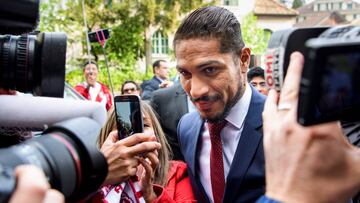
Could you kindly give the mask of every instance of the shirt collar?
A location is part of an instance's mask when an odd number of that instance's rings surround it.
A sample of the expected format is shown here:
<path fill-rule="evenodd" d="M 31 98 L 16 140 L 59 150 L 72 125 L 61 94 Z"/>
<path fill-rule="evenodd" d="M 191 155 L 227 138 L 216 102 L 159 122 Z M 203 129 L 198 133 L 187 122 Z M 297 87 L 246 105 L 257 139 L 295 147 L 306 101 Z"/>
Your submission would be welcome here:
<path fill-rule="evenodd" d="M 233 125 L 239 129 L 242 127 L 244 121 L 248 111 L 250 104 L 252 92 L 250 85 L 247 82 L 245 91 L 243 95 L 237 103 L 231 108 L 229 115 L 224 119 L 226 120 Z"/>
<path fill-rule="evenodd" d="M 157 76 L 155 76 L 161 83 L 165 81 L 164 80 Z"/>
<path fill-rule="evenodd" d="M 93 86 L 89 85 L 85 80 L 84 82 L 84 86 L 87 87 L 92 88 L 96 88 L 100 86 L 100 83 L 99 82 L 95 82 L 95 86 Z"/>

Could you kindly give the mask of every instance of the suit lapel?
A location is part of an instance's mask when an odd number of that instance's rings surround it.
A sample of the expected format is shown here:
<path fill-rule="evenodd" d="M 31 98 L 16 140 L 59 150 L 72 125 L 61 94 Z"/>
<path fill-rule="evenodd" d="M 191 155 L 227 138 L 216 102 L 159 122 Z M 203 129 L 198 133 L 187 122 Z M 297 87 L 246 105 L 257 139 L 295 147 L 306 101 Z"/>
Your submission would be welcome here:
<path fill-rule="evenodd" d="M 243 131 L 234 156 L 227 179 L 225 191 L 224 198 L 223 202 L 233 202 L 237 193 L 236 191 L 240 191 L 241 185 L 244 177 L 248 169 L 260 143 L 262 139 L 262 135 L 261 131 L 262 123 L 261 115 L 263 108 L 263 102 L 261 98 L 256 91 L 257 90 L 252 89 L 252 96 L 248 112 L 246 116 Z"/>
<path fill-rule="evenodd" d="M 196 173 L 196 160 L 197 148 L 199 143 L 200 135 L 203 123 L 204 123 L 203 119 L 201 119 L 199 114 L 197 112 L 196 115 L 197 119 L 193 119 L 192 124 L 193 128 L 191 131 L 195 133 L 190 136 L 192 136 L 189 140 L 189 154 L 188 165 L 195 176 L 197 176 Z"/>
<path fill-rule="evenodd" d="M 158 78 L 155 76 L 152 77 L 156 80 L 154 81 L 156 81 L 160 84 L 163 82 Z"/>

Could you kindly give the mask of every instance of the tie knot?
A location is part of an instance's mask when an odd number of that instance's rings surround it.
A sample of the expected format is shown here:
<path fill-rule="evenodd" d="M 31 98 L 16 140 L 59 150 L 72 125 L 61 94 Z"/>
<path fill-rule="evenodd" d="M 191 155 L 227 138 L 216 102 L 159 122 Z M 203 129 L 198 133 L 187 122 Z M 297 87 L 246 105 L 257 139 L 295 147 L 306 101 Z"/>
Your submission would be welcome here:
<path fill-rule="evenodd" d="M 223 129 L 226 124 L 226 120 L 221 120 L 223 121 L 215 122 L 208 122 L 208 127 L 210 136 L 212 137 L 216 136 L 214 137 L 220 137 L 220 133 L 222 129 Z"/>

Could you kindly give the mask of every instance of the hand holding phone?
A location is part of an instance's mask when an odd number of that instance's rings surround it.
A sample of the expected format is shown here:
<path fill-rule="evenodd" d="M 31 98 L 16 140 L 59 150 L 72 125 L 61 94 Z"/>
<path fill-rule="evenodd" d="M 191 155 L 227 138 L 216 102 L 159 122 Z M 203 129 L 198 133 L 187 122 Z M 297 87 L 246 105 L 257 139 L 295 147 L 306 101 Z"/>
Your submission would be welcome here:
<path fill-rule="evenodd" d="M 135 95 L 122 95 L 120 96 L 116 96 L 114 99 L 116 115 L 116 120 L 118 131 L 119 136 L 119 140 L 131 135 L 135 133 L 142 133 L 143 131 L 143 121 L 141 109 L 141 105 L 139 96 Z"/>

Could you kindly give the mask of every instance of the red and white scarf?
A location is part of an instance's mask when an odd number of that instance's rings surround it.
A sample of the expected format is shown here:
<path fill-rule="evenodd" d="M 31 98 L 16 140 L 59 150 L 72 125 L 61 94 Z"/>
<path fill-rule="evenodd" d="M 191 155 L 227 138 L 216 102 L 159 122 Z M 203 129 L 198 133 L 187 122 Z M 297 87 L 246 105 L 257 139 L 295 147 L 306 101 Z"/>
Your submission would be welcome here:
<path fill-rule="evenodd" d="M 137 176 L 134 176 L 127 181 L 119 184 L 117 185 L 105 186 L 101 188 L 101 190 L 103 194 L 103 202 L 108 203 L 145 203 L 141 190 Z"/>

